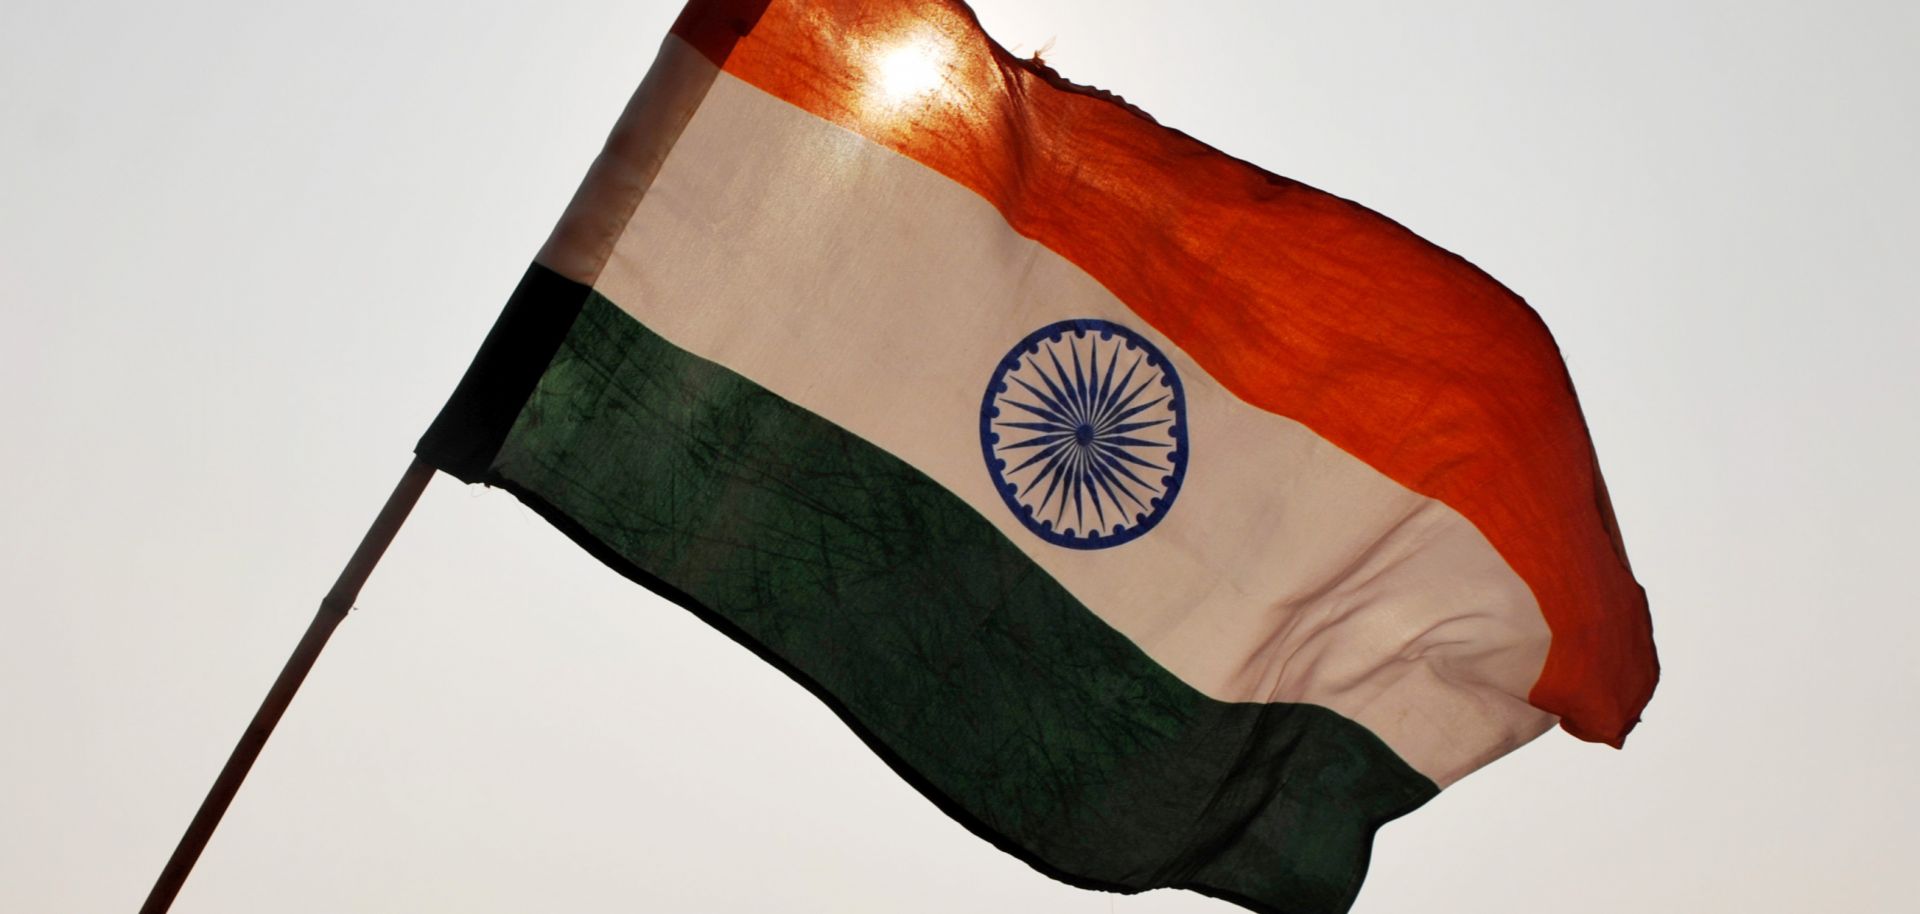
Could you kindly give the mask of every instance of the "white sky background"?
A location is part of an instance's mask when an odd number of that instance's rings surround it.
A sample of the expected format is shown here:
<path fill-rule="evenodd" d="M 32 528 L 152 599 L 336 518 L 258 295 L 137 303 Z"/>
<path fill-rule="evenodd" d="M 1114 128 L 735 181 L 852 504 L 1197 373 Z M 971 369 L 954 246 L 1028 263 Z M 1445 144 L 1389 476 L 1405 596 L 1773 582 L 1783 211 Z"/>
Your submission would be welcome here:
<path fill-rule="evenodd" d="M 1666 678 L 1625 753 L 1551 733 L 1382 831 L 1358 912 L 1897 912 L 1913 910 L 1913 856 L 1920 851 L 1920 602 L 1915 599 L 1920 326 L 1920 8 L 1910 3 L 1340 3 L 981 0 L 978 10 L 995 38 L 1109 90 L 1229 153 L 1374 207 L 1485 268 L 1531 301 L 1558 336 L 1582 396 L 1637 572 L 1650 592 Z M 129 912 L 136 908 L 269 683 L 579 180 L 678 9 L 670 2 L 112 3 L 11 0 L 0 8 L 0 388 L 8 393 L 0 467 L 0 911 Z M 806 692 L 696 620 L 608 571 L 509 497 L 440 478 L 433 485 L 276 734 L 176 906 L 178 912 L 1226 912 L 1228 904 L 1174 891 L 1122 898 L 1059 886 L 973 837 L 905 785 Z"/>

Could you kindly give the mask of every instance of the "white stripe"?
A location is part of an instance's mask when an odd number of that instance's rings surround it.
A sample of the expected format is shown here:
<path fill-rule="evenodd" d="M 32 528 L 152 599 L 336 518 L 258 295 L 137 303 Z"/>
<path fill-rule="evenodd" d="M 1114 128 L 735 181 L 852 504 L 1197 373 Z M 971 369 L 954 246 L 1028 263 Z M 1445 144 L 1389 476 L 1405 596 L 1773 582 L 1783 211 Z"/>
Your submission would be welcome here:
<path fill-rule="evenodd" d="M 1218 700 L 1318 703 L 1370 728 L 1410 764 L 1443 786 L 1548 729 L 1553 718 L 1523 702 L 1544 661 L 1549 635 L 1529 590 L 1471 524 L 1445 505 L 1411 492 L 1292 421 L 1236 399 L 1092 278 L 1045 247 L 1014 232 L 985 200 L 931 169 L 780 101 L 722 71 L 674 146 L 594 284 L 603 294 L 675 345 L 723 365 L 899 456 L 967 501 L 1091 609 L 1182 680 Z M 1191 458 L 1183 489 L 1159 526 L 1133 542 L 1084 551 L 1047 544 L 1015 518 L 993 487 L 977 436 L 981 398 L 996 363 L 1028 332 L 1075 317 L 1110 320 L 1140 332 L 1170 357 L 1186 386 Z"/>

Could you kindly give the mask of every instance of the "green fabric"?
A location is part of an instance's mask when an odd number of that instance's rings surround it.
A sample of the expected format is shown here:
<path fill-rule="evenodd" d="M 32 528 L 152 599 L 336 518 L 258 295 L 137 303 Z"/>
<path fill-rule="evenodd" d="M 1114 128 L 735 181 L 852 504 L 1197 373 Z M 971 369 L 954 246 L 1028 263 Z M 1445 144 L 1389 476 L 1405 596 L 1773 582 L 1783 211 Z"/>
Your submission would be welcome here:
<path fill-rule="evenodd" d="M 1124 891 L 1177 884 L 1268 911 L 1344 912 L 1357 892 L 1375 828 L 1425 802 L 1437 789 L 1362 727 L 1318 706 L 1219 702 L 1190 689 L 1088 610 L 967 504 L 896 457 L 729 371 L 671 346 L 597 294 L 591 294 L 491 462 L 488 481 L 508 487 L 614 566 L 694 610 L 814 690 L 903 775 L 967 826 L 1058 879 Z"/>

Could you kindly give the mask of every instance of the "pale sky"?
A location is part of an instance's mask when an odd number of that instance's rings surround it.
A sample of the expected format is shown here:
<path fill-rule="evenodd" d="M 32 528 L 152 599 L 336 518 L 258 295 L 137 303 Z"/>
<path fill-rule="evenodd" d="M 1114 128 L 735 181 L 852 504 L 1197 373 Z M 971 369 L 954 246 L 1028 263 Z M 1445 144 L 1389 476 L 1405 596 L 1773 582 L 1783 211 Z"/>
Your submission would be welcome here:
<path fill-rule="evenodd" d="M 981 0 L 988 31 L 1018 52 L 1040 48 L 1068 78 L 1117 91 L 1165 122 L 1240 157 L 1375 208 L 1481 266 L 1532 302 L 1558 337 L 1583 400 L 1636 572 L 1650 594 L 1665 680 L 1624 753 L 1550 733 L 1383 830 L 1356 912 L 1910 912 L 1920 832 L 1920 604 L 1915 598 L 1920 326 L 1920 6 L 1897 2 L 1587 2 L 1353 3 Z M 10 0 L 0 12 L 0 385 L 10 393 L 0 506 L 0 911 L 129 912 L 136 908 L 289 650 L 564 205 L 679 8 L 674 2 L 96 3 Z M 506 495 L 437 478 L 289 713 L 175 906 L 177 912 L 1234 912 L 1226 903 L 1168 890 L 1125 898 L 1058 885 L 964 831 L 894 775 L 808 693 L 692 617 L 607 570 Z"/>

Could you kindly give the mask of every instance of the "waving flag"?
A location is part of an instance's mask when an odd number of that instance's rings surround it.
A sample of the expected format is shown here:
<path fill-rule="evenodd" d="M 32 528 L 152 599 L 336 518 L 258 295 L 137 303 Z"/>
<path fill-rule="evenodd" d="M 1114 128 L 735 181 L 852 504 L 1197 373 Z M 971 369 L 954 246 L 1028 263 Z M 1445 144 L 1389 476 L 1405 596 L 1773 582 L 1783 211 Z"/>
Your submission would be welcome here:
<path fill-rule="evenodd" d="M 989 41 L 965 5 L 937 0 L 694 0 L 418 454 L 462 479 L 507 488 L 613 567 L 700 615 L 813 690 L 902 775 L 968 828 L 1059 879 L 1121 891 L 1178 885 L 1274 912 L 1342 912 L 1352 904 L 1378 826 L 1554 725 L 1617 746 L 1635 722 L 1658 677 L 1644 597 L 1631 576 L 1566 368 L 1539 317 L 1489 276 L 1372 211 L 1238 161 Z"/>

